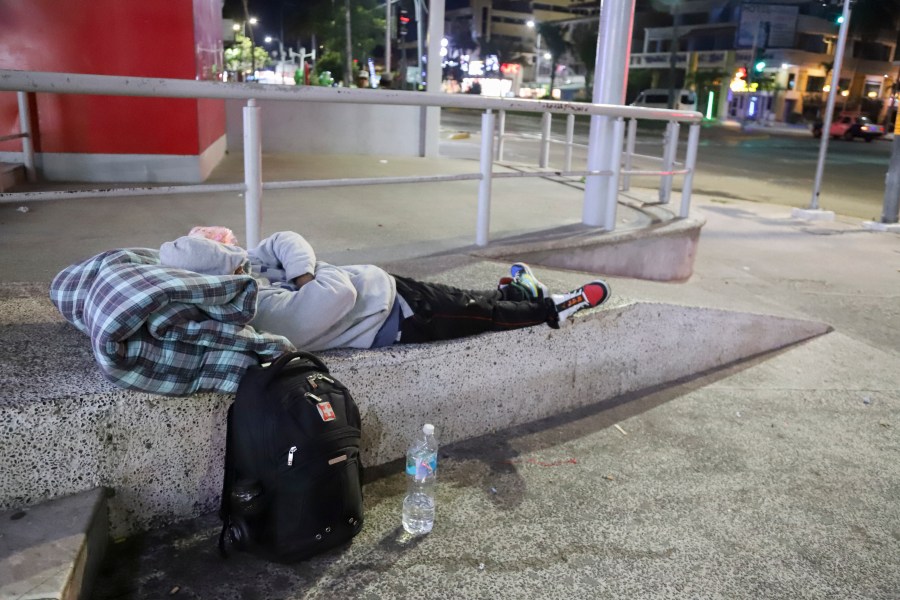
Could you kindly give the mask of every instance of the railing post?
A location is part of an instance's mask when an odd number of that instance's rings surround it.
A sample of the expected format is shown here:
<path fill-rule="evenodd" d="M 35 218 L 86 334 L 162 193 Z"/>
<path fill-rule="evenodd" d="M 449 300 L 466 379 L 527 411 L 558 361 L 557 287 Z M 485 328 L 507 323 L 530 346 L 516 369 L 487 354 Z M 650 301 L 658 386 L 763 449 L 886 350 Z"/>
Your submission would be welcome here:
<path fill-rule="evenodd" d="M 674 170 L 680 124 L 674 121 L 669 121 L 667 124 L 663 163 L 663 171 L 670 174 L 663 175 L 660 183 L 659 196 L 659 202 L 665 204 L 669 203 L 672 187 L 673 176 L 670 172 Z"/>
<path fill-rule="evenodd" d="M 571 171 L 572 167 L 573 140 L 574 136 L 575 115 L 573 114 L 568 114 L 566 118 L 566 137 L 565 160 L 565 171 Z"/>
<path fill-rule="evenodd" d="M 27 181 L 33 183 L 37 181 L 35 165 L 33 137 L 31 126 L 30 113 L 28 103 L 28 96 L 26 92 L 20 91 L 17 94 L 20 129 L 20 133 L 24 135 L 22 139 L 23 159 Z"/>
<path fill-rule="evenodd" d="M 493 137 L 495 117 L 491 110 L 487 110 L 482 114 L 481 131 L 480 170 L 481 177 L 479 184 L 476 233 L 476 246 L 486 246 L 489 238 L 491 193 L 492 186 L 493 146 Z"/>
<path fill-rule="evenodd" d="M 633 168 L 633 159 L 636 141 L 637 119 L 631 118 L 628 122 L 624 169 L 626 173 L 622 175 L 622 190 L 627 192 L 630 188 L 630 180 L 631 176 L 627 172 Z"/>
<path fill-rule="evenodd" d="M 499 118 L 497 124 L 497 161 L 503 161 L 505 136 L 505 123 L 506 111 L 503 109 L 499 109 L 498 114 Z"/>
<path fill-rule="evenodd" d="M 684 218 L 688 217 L 689 212 L 693 180 L 695 170 L 700 131 L 700 123 L 695 123 L 690 126 L 685 161 L 685 168 L 688 172 L 684 176 L 682 187 L 681 204 L 679 213 L 679 217 Z"/>
<path fill-rule="evenodd" d="M 550 112 L 544 112 L 542 116 L 542 124 L 541 145 L 539 161 L 539 168 L 547 168 L 549 161 L 550 146 L 551 126 L 551 122 L 552 116 Z"/>
<path fill-rule="evenodd" d="M 245 182 L 245 204 L 246 248 L 253 248 L 258 244 L 261 238 L 262 228 L 261 224 L 262 216 L 261 202 L 262 196 L 261 151 L 260 116 L 261 109 L 257 104 L 255 99 L 249 99 L 243 110 L 243 139 Z"/>
<path fill-rule="evenodd" d="M 608 179 L 607 195 L 608 201 L 605 207 L 606 210 L 605 221 L 609 226 L 608 231 L 615 231 L 618 192 L 624 133 L 625 127 L 623 118 L 616 118 L 613 124 L 612 147 L 610 159 L 610 165 L 612 169 L 612 173 Z"/>

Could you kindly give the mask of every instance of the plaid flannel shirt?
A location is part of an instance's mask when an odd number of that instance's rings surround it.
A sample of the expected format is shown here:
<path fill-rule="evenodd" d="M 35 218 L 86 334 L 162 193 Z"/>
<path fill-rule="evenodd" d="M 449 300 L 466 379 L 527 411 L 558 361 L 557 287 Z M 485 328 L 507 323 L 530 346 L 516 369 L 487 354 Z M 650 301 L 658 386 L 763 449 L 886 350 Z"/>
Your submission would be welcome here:
<path fill-rule="evenodd" d="M 184 395 L 200 391 L 234 393 L 247 366 L 264 362 L 294 348 L 285 337 L 257 331 L 248 324 L 256 310 L 257 281 L 247 275 L 211 276 L 160 266 L 157 250 L 135 248 L 111 250 L 69 267 L 57 275 L 51 284 L 50 299 L 66 319 L 90 337 L 93 354 L 103 373 L 110 381 L 124 388 L 169 395 Z"/>

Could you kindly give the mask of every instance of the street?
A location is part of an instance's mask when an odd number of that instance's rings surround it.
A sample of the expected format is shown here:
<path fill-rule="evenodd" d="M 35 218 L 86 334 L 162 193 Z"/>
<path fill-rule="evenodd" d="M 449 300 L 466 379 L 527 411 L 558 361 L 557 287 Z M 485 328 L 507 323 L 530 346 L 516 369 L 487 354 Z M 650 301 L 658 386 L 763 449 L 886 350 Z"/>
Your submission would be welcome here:
<path fill-rule="evenodd" d="M 807 208 L 810 204 L 820 142 L 801 127 L 789 132 L 758 129 L 743 132 L 735 127 L 707 124 L 702 129 L 694 187 L 695 192 L 726 198 L 735 198 Z M 874 142 L 830 140 L 820 199 L 820 208 L 853 217 L 878 220 L 881 214 L 884 194 L 884 184 L 892 145 L 883 139 Z M 506 132 L 527 135 L 530 140 L 506 140 L 504 161 L 537 164 L 540 116 L 515 114 L 506 116 Z M 479 133 L 480 128 L 479 114 L 474 112 L 443 110 L 441 120 L 443 141 L 453 132 Z M 662 156 L 662 129 L 658 124 L 639 124 L 636 153 L 651 156 Z M 454 157 L 477 157 L 478 147 L 470 140 L 444 141 L 440 151 Z M 589 121 L 584 117 L 576 117 L 575 140 L 577 144 L 587 145 Z M 553 137 L 561 141 L 565 135 L 565 118 L 558 115 L 553 119 Z M 587 147 L 575 147 L 573 169 L 584 168 Z M 644 176 L 632 178 L 632 185 L 639 187 L 657 187 L 657 178 Z M 553 144 L 551 166 L 562 167 L 562 144 Z M 687 129 L 682 126 L 679 159 L 683 158 Z M 652 161 L 638 163 L 639 168 L 655 168 Z M 680 182 L 676 177 L 675 188 L 680 190 Z"/>

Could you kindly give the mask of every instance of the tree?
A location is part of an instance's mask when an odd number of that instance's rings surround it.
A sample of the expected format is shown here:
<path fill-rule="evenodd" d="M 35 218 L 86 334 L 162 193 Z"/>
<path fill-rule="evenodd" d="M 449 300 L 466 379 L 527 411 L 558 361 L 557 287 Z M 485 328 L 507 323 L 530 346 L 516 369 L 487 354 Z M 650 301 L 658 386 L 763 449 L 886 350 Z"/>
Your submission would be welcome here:
<path fill-rule="evenodd" d="M 383 4 L 379 7 L 376 0 L 307 0 L 297 3 L 297 8 L 288 15 L 285 24 L 286 36 L 297 37 L 315 36 L 320 47 L 318 50 L 321 57 L 325 52 L 334 52 L 339 54 L 342 67 L 332 73 L 343 72 L 346 86 L 350 84 L 354 74 L 346 72 L 355 61 L 362 66 L 373 53 L 375 47 L 383 44 L 385 25 Z M 350 18 L 348 27 L 348 13 Z"/>
<path fill-rule="evenodd" d="M 569 43 L 564 38 L 562 29 L 560 26 L 550 23 L 540 23 L 538 26 L 538 33 L 542 36 L 543 46 L 551 55 L 551 63 L 550 94 L 552 95 L 555 83 L 556 72 L 560 57 L 566 53 L 569 47 Z"/>
<path fill-rule="evenodd" d="M 270 56 L 264 48 L 257 46 L 253 46 L 249 37 L 236 33 L 234 46 L 225 49 L 224 54 L 225 65 L 227 70 L 243 74 L 250 73 L 255 63 L 256 68 L 262 68 L 271 62 Z"/>
<path fill-rule="evenodd" d="M 596 60 L 596 55 L 599 31 L 599 20 L 596 24 L 592 23 L 588 24 L 583 23 L 575 26 L 572 33 L 572 50 L 576 57 L 586 67 L 585 86 L 589 93 L 592 89 L 592 82 Z"/>

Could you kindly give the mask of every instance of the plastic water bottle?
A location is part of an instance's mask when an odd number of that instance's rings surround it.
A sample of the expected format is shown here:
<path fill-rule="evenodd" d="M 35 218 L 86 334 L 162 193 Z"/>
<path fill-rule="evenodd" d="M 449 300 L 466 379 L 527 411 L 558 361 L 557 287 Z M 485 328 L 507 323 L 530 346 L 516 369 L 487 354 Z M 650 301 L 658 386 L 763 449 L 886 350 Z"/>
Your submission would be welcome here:
<path fill-rule="evenodd" d="M 434 425 L 425 423 L 421 431 L 408 447 L 406 469 L 408 484 L 408 490 L 403 502 L 402 523 L 404 528 L 408 533 L 416 535 L 427 534 L 432 530 L 435 513 L 435 501 L 434 494 L 436 482 L 438 442 L 434 435 Z"/>

